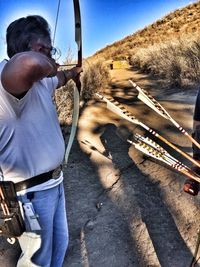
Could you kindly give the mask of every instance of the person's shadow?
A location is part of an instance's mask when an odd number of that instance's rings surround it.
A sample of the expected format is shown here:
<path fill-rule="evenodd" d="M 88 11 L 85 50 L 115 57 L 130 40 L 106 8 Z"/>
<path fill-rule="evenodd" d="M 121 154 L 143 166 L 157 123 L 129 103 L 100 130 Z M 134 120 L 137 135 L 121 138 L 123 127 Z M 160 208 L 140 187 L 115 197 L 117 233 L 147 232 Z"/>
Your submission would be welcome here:
<path fill-rule="evenodd" d="M 134 163 L 132 159 L 130 158 L 128 153 L 130 145 L 126 140 L 130 132 L 124 127 L 122 135 L 124 140 L 122 140 L 119 134 L 119 129 L 113 124 L 107 124 L 100 127 L 98 131 L 102 133 L 100 137 L 102 143 L 106 151 L 111 157 L 115 168 L 118 168 L 121 173 L 121 182 L 123 185 L 124 194 L 129 200 L 129 206 L 135 207 L 139 208 L 142 220 L 146 226 L 150 238 L 160 264 L 163 267 L 180 267 L 189 266 L 192 258 L 192 255 L 182 237 L 170 212 L 164 202 L 160 193 L 161 189 L 159 187 L 158 183 L 151 181 L 149 176 L 143 175 Z M 128 210 L 126 205 L 120 207 L 127 217 L 132 217 L 132 209 Z"/>

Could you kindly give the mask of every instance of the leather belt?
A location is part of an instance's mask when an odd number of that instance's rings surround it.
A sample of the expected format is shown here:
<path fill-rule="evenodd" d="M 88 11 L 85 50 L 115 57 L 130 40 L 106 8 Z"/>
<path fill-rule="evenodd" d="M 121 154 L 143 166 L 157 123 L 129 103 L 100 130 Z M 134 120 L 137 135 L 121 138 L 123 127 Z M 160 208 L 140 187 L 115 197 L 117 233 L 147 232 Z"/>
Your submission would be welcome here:
<path fill-rule="evenodd" d="M 16 192 L 27 189 L 28 188 L 41 184 L 53 178 L 54 179 L 60 178 L 59 177 L 59 175 L 62 169 L 60 165 L 59 167 L 55 169 L 48 172 L 44 173 L 38 175 L 25 180 L 17 183 L 15 183 L 15 188 Z"/>

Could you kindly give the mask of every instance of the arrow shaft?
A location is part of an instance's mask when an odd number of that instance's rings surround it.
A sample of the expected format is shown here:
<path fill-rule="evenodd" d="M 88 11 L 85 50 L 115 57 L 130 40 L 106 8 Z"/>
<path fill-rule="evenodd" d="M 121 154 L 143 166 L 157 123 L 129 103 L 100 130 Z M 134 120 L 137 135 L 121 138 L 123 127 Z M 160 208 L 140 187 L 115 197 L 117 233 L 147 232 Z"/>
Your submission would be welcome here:
<path fill-rule="evenodd" d="M 181 166 L 182 167 L 188 170 L 191 170 L 188 167 L 169 154 L 166 150 L 148 137 L 145 138 L 137 134 L 135 136 L 144 142 L 148 145 L 152 147 L 157 151 L 163 155 L 170 163 L 177 167 Z"/>
<path fill-rule="evenodd" d="M 148 126 L 137 119 L 119 103 L 116 100 L 112 99 L 112 102 L 103 96 L 99 94 L 96 94 L 99 98 L 107 103 L 107 108 L 109 109 L 116 114 L 129 121 L 132 123 L 139 125 L 146 130 L 172 148 L 190 161 L 195 165 L 199 167 L 200 167 L 200 163 L 194 159 L 188 154 L 183 151 L 173 144 L 166 139 Z"/>
<path fill-rule="evenodd" d="M 200 149 L 200 144 L 182 127 L 175 121 L 159 102 L 152 97 L 149 93 L 142 89 L 137 85 L 130 80 L 130 83 L 134 86 L 132 87 L 136 88 L 139 92 L 138 98 L 151 108 L 160 115 L 166 119 L 171 121 L 172 124 L 182 133 L 194 144 Z"/>
<path fill-rule="evenodd" d="M 148 127 L 148 126 L 141 122 L 140 121 L 140 126 L 149 132 L 153 135 L 155 136 L 169 146 L 179 153 L 190 161 L 197 166 L 200 167 L 200 163 L 194 159 L 188 154 L 183 151 L 173 144 L 166 139 L 162 136 L 160 135 L 152 129 Z"/>
<path fill-rule="evenodd" d="M 143 153 L 164 163 L 177 171 L 194 180 L 198 182 L 200 182 L 200 177 L 197 176 L 192 170 L 187 167 L 187 170 L 182 163 L 180 164 L 175 163 L 172 159 L 169 159 L 166 155 L 162 155 L 162 153 L 154 150 L 153 148 L 149 146 L 145 143 L 140 140 L 141 143 L 136 143 L 129 140 L 126 140 L 130 143 L 135 146 L 135 148 L 142 152 Z"/>

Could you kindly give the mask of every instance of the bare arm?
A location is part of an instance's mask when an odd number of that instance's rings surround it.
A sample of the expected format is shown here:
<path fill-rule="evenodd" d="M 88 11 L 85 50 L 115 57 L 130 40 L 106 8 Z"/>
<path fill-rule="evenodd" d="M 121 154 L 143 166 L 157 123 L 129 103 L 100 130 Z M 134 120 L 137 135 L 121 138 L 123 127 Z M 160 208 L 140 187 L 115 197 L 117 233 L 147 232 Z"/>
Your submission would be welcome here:
<path fill-rule="evenodd" d="M 32 87 L 33 83 L 38 81 L 46 77 L 56 76 L 57 72 L 57 67 L 54 60 L 38 52 L 29 51 L 27 52 L 19 53 L 12 57 L 5 66 L 2 72 L 1 77 L 1 81 L 4 88 L 6 90 L 13 95 L 17 97 L 29 90 Z"/>
<path fill-rule="evenodd" d="M 69 70 L 62 70 L 57 72 L 58 81 L 58 85 L 57 88 L 58 88 L 65 85 L 70 79 L 75 80 L 78 75 L 82 72 L 82 68 L 80 67 L 75 67 Z"/>

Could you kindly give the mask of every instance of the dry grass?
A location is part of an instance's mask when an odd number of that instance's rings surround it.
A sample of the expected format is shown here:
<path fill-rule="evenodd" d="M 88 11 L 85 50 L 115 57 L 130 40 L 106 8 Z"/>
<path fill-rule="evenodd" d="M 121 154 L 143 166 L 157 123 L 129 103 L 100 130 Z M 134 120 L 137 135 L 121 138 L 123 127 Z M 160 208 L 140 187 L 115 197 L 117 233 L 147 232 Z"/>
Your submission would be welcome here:
<path fill-rule="evenodd" d="M 147 48 L 140 49 L 131 57 L 130 62 L 133 66 L 137 66 L 144 72 L 152 74 L 157 77 L 163 79 L 165 86 L 172 87 L 179 87 L 183 88 L 192 86 L 193 87 L 197 85 L 200 81 L 200 39 L 192 37 L 188 35 L 180 39 L 174 39 L 174 41 L 169 41 L 162 44 L 156 45 L 151 46 Z"/>
<path fill-rule="evenodd" d="M 181 9 L 179 9 L 152 24 L 137 32 L 128 36 L 122 40 L 110 45 L 99 51 L 84 64 L 84 72 L 82 75 L 82 92 L 81 97 L 85 102 L 92 97 L 95 92 L 100 91 L 106 87 L 109 81 L 109 72 L 105 65 L 98 59 L 109 60 L 125 59 L 129 58 L 132 65 L 142 69 L 144 71 L 163 79 L 165 86 L 182 87 L 194 86 L 200 82 L 200 39 L 198 38 L 200 31 L 200 1 Z M 61 123 L 70 123 L 73 106 L 73 82 L 69 82 L 68 85 L 58 90 L 55 97 L 58 112 Z M 70 57 L 68 61 L 72 59 Z"/>
<path fill-rule="evenodd" d="M 188 34 L 199 35 L 200 31 L 200 1 L 189 5 L 182 9 L 178 9 L 145 28 L 134 33 L 121 40 L 109 45 L 102 49 L 96 52 L 92 58 L 104 58 L 105 60 L 112 59 L 121 59 L 126 58 L 130 56 L 139 48 L 146 48 L 151 45 L 162 43 L 173 38 L 180 38 L 184 34 Z"/>
<path fill-rule="evenodd" d="M 82 94 L 82 99 L 84 99 L 86 101 L 93 97 L 93 96 L 96 92 L 100 92 L 104 90 L 107 86 L 110 80 L 110 76 L 108 67 L 104 64 L 103 63 L 103 62 L 99 60 L 92 63 L 88 63 L 84 69 L 84 74 L 82 78 L 82 83 L 83 87 Z"/>
<path fill-rule="evenodd" d="M 70 81 L 67 85 L 60 88 L 56 91 L 55 96 L 55 102 L 59 119 L 60 123 L 63 124 L 71 124 L 73 105 L 73 99 L 74 83 Z"/>
<path fill-rule="evenodd" d="M 139 31 L 113 44 L 106 47 L 95 54 L 91 59 L 102 58 L 105 60 L 115 60 L 128 58 L 130 61 L 129 63 L 145 72 L 151 73 L 159 78 L 163 79 L 164 85 L 170 87 L 179 87 L 183 88 L 197 85 L 200 81 L 200 40 L 199 36 L 200 30 L 200 1 L 197 2 L 171 13 L 161 19 Z"/>
<path fill-rule="evenodd" d="M 84 63 L 83 72 L 81 76 L 82 89 L 81 92 L 81 100 L 85 102 L 86 101 L 93 97 L 93 96 L 97 91 L 100 92 L 106 87 L 110 80 L 109 72 L 107 67 L 100 61 L 95 61 L 97 62 L 90 63 L 86 62 Z M 55 98 L 55 102 L 57 109 L 58 114 L 60 123 L 63 124 L 70 124 L 72 119 L 73 101 L 73 95 L 74 87 L 75 85 L 73 81 L 69 81 L 66 86 L 62 87 L 56 91 Z"/>

